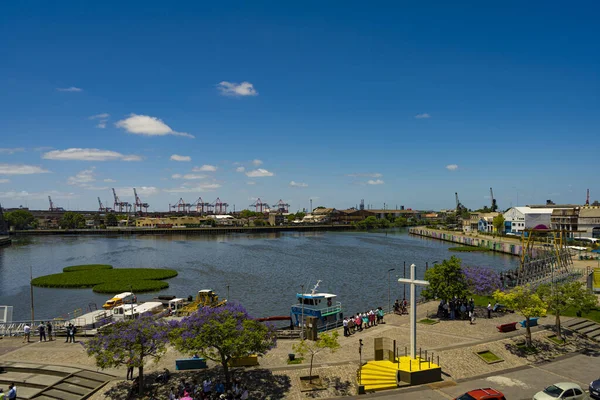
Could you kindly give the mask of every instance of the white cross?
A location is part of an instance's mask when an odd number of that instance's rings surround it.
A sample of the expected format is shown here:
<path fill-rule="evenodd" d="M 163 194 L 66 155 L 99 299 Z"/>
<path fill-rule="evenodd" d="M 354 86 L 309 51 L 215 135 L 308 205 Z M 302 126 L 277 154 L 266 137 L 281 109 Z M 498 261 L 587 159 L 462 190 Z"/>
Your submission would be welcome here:
<path fill-rule="evenodd" d="M 411 358 L 414 359 L 416 358 L 417 349 L 416 342 L 416 285 L 426 286 L 429 285 L 429 281 L 419 280 L 415 280 L 415 271 L 416 267 L 415 264 L 410 264 L 410 279 L 406 279 L 402 278 L 398 279 L 398 282 L 403 283 L 409 283 L 410 285 L 410 353 Z"/>

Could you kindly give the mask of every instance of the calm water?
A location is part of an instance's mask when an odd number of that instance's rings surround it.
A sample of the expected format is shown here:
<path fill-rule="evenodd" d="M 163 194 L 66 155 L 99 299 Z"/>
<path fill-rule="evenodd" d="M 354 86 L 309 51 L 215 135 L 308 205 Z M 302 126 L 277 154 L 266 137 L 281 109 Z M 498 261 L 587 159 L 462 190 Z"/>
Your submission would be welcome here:
<path fill-rule="evenodd" d="M 323 232 L 313 233 L 289 233 L 254 235 L 238 234 L 223 236 L 144 236 L 122 238 L 87 236 L 89 237 L 53 236 L 22 239 L 12 246 L 0 249 L 0 305 L 13 305 L 15 320 L 28 319 L 30 314 L 29 271 L 31 265 L 33 277 L 60 272 L 64 266 L 94 263 L 112 264 L 115 268 L 128 267 L 172 268 L 179 272 L 178 277 L 168 280 L 170 287 L 159 293 L 187 297 L 202 289 L 214 289 L 222 298 L 227 296 L 226 285 L 230 286 L 229 299 L 241 302 L 254 316 L 287 315 L 301 284 L 308 291 L 318 279 L 322 280 L 319 290 L 337 294 L 347 314 L 378 306 L 387 307 L 388 291 L 388 269 L 395 268 L 391 275 L 392 300 L 402 296 L 403 287 L 393 279 L 403 273 L 403 262 L 417 264 L 417 276 L 422 279 L 426 262 L 442 261 L 454 254 L 447 250 L 452 244 L 414 237 L 403 231 L 392 233 Z M 34 288 L 35 313 L 36 319 L 57 317 L 79 308 L 87 308 L 89 303 L 96 303 L 99 308 L 109 296 L 95 293 L 90 289 L 56 289 Z M 486 266 L 499 270 L 517 267 L 519 258 L 504 255 L 477 253 L 459 253 L 464 265 Z M 142 300 L 156 296 L 159 292 L 137 296 Z"/>

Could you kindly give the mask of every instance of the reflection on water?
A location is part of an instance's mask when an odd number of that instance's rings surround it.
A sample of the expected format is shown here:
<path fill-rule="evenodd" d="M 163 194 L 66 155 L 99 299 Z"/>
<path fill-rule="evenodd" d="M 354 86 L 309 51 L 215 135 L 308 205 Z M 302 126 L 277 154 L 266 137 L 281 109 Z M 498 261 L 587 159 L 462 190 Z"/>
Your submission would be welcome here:
<path fill-rule="evenodd" d="M 426 261 L 430 264 L 450 257 L 450 243 L 410 236 L 402 231 L 386 233 L 330 232 L 298 232 L 193 236 L 177 235 L 121 237 L 73 236 L 30 237 L 20 245 L 0 249 L 0 304 L 14 306 L 14 319 L 23 319 L 29 317 L 29 268 L 37 276 L 61 272 L 64 266 L 95 263 L 111 264 L 116 268 L 134 267 L 173 268 L 179 272 L 178 276 L 168 281 L 171 287 L 159 293 L 186 297 L 202 289 L 213 289 L 222 297 L 226 297 L 229 284 L 230 300 L 239 301 L 255 316 L 287 315 L 301 284 L 308 290 L 318 279 L 322 280 L 320 290 L 337 294 L 348 315 L 368 308 L 387 305 L 388 283 L 392 291 L 392 300 L 401 296 L 403 287 L 395 281 L 395 274 L 403 275 L 403 262 L 417 264 L 417 275 L 422 278 Z M 91 303 L 102 304 L 108 296 L 93 293 L 91 289 L 55 289 L 35 288 L 35 304 L 36 318 L 46 318 L 64 315 L 78 308 L 87 308 Z M 463 264 L 491 267 L 497 270 L 504 270 L 518 266 L 518 258 L 499 254 L 461 253 Z M 139 295 L 140 300 L 153 298 L 157 293 Z M 389 283 L 387 270 L 395 267 Z"/>

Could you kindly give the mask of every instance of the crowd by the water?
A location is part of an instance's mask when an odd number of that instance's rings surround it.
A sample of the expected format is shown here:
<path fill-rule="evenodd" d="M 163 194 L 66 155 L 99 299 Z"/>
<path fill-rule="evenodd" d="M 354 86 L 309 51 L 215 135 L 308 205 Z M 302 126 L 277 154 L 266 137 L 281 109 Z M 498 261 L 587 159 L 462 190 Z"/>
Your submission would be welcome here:
<path fill-rule="evenodd" d="M 377 307 L 377 308 L 350 316 L 343 319 L 344 336 L 349 336 L 357 332 L 362 332 L 362 331 L 378 325 L 384 323 L 384 317 L 385 313 L 382 307 Z M 394 304 L 394 312 L 401 315 L 407 313 L 407 302 L 405 298 L 401 303 L 397 298 Z"/>
<path fill-rule="evenodd" d="M 171 386 L 168 396 L 168 400 L 249 400 L 249 391 L 237 380 L 232 383 L 231 389 L 226 390 L 224 381 L 218 380 L 214 382 L 208 378 L 201 382 L 197 381 L 190 382 L 183 379 L 180 380 L 177 386 Z"/>

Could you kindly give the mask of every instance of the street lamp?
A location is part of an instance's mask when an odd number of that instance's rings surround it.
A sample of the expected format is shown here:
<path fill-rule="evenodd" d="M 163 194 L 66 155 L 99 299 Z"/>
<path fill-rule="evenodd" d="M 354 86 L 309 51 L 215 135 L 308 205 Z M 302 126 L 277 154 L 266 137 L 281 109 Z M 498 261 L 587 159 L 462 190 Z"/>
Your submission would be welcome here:
<path fill-rule="evenodd" d="M 34 298 L 32 280 L 33 280 L 32 271 L 32 266 L 30 262 L 30 291 L 31 311 L 31 323 L 33 328 L 34 320 Z"/>
<path fill-rule="evenodd" d="M 404 261 L 403 270 L 403 278 L 406 279 L 406 261 Z M 406 284 L 403 284 L 403 299 L 406 299 Z"/>
<path fill-rule="evenodd" d="M 390 268 L 392 269 L 388 269 L 388 312 L 391 312 L 391 295 L 390 278 L 390 273 L 393 271 L 395 271 L 395 268 Z"/>

